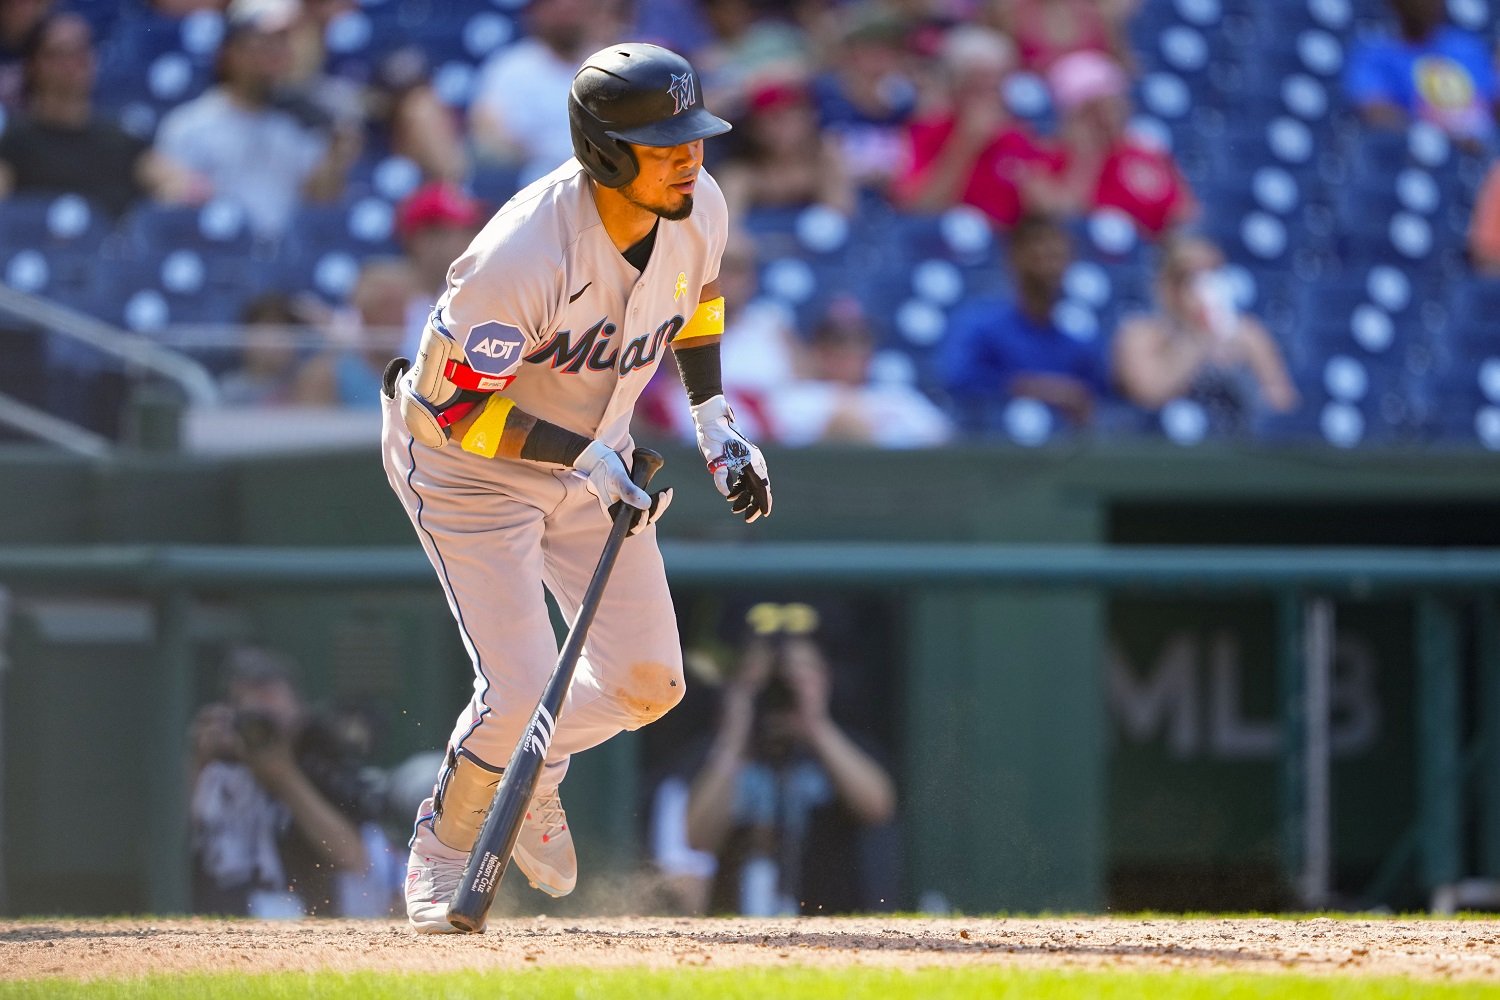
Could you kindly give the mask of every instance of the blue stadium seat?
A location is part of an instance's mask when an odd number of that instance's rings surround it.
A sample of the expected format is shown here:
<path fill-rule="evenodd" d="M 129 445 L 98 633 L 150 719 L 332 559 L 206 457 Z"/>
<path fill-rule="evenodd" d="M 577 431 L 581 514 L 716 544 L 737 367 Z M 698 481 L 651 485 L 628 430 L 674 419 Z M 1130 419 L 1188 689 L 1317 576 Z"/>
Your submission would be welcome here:
<path fill-rule="evenodd" d="M 496 50 L 521 35 L 521 27 L 499 4 L 455 3 L 432 0 L 387 0 L 387 2 L 365 5 L 363 12 L 368 15 L 370 35 L 368 45 L 371 50 L 383 52 L 414 44 L 421 48 L 434 66 L 458 56 L 474 63 L 481 62 Z"/>
<path fill-rule="evenodd" d="M 1500 327 L 1493 325 L 1500 321 L 1500 279 L 1475 277 L 1453 284 L 1448 301 L 1450 314 L 1457 328 L 1481 321 L 1490 323 L 1496 342 L 1500 344 Z"/>
<path fill-rule="evenodd" d="M 98 250 L 111 231 L 111 223 L 107 215 L 78 195 L 20 195 L 0 201 L 0 246 L 9 249 L 28 247 L 45 250 L 67 248 Z"/>
<path fill-rule="evenodd" d="M 1470 279 L 1462 242 L 1486 160 L 1465 154 L 1429 125 L 1383 133 L 1360 127 L 1343 99 L 1340 74 L 1354 40 L 1372 25 L 1390 23 L 1386 5 L 1345 0 L 1153 0 L 1140 6 L 1127 28 L 1142 70 L 1133 91 L 1143 129 L 1167 141 L 1204 207 L 1203 231 L 1220 242 L 1250 291 L 1244 302 L 1280 339 L 1308 402 L 1297 414 L 1263 422 L 1266 439 L 1364 445 L 1431 437 L 1487 444 L 1475 421 L 1486 412 L 1500 448 L 1500 404 L 1475 387 L 1474 365 L 1499 351 L 1500 283 Z M 111 232 L 108 219 L 50 199 L 0 202 L 0 270 L 9 284 L 73 303 L 148 332 L 165 324 L 221 322 L 255 291 L 271 287 L 314 293 L 329 303 L 343 303 L 364 259 L 397 251 L 392 212 L 413 178 L 376 136 L 352 176 L 341 204 L 305 207 L 279 245 L 254 241 L 228 210 L 140 208 Z M 866 198 L 849 220 L 799 209 L 753 212 L 746 225 L 756 239 L 769 293 L 787 298 L 805 329 L 835 294 L 856 295 L 885 332 L 885 345 L 923 381 L 955 302 L 1008 287 L 1003 251 L 988 224 L 965 213 L 928 217 L 901 216 L 877 198 Z M 95 25 L 100 46 L 100 104 L 138 134 L 149 135 L 165 111 L 205 87 L 223 20 L 215 13 L 174 20 L 155 13 L 149 0 L 68 0 Z M 521 36 L 520 0 L 364 0 L 330 27 L 327 40 L 334 70 L 362 78 L 397 48 L 415 46 L 426 55 L 450 104 L 464 106 L 477 68 L 493 51 Z M 1070 276 L 1068 321 L 1109 334 L 1124 311 L 1150 304 L 1155 253 L 1128 225 L 1100 216 L 1075 223 L 1078 276 Z M 994 415 L 994 432 L 1029 445 L 1056 437 L 1024 410 Z M 517 188 L 516 171 L 481 168 L 470 181 L 474 193 L 498 208 Z M 1367 383 L 1365 394 L 1349 399 L 1328 391 L 1326 367 L 1336 357 L 1359 364 Z M 1500 6 L 1492 0 L 1450 0 L 1450 18 L 1488 36 Z M 1051 115 L 1033 82 L 1019 78 L 1012 97 L 1023 116 L 1047 128 Z M 1182 408 L 1171 427 L 1184 442 L 1192 437 L 1192 413 Z M 1120 428 L 1166 427 L 1132 410 Z"/>
<path fill-rule="evenodd" d="M 1355 210 L 1345 218 L 1337 237 L 1338 258 L 1346 267 L 1362 270 L 1381 264 L 1391 265 L 1431 280 L 1433 275 L 1461 273 L 1467 269 L 1462 237 L 1445 224 L 1435 224 L 1425 217 L 1406 211 L 1386 212 L 1382 206 L 1376 205 L 1363 212 Z"/>
<path fill-rule="evenodd" d="M 178 248 L 191 248 L 250 256 L 254 252 L 256 241 L 249 229 L 244 211 L 234 202 L 219 200 L 200 206 L 170 206 L 147 202 L 141 204 L 122 221 L 121 230 L 127 245 L 136 256 L 144 259 L 155 258 Z"/>
<path fill-rule="evenodd" d="M 268 286 L 287 293 L 306 293 L 314 295 L 326 303 L 337 305 L 346 303 L 359 275 L 362 256 L 348 247 L 323 247 L 300 245 L 289 249 L 269 266 Z"/>
<path fill-rule="evenodd" d="M 520 167 L 491 164 L 483 164 L 476 167 L 470 180 L 469 186 L 473 195 L 487 203 L 493 209 L 497 209 L 512 197 L 520 188 L 519 177 Z"/>
<path fill-rule="evenodd" d="M 1493 354 L 1475 356 L 1433 380 L 1433 393 L 1442 405 L 1432 407 L 1428 420 L 1428 429 L 1433 439 L 1463 445 L 1477 445 L 1500 451 L 1500 384 L 1500 351 L 1498 347 Z"/>
<path fill-rule="evenodd" d="M 117 23 L 130 4 L 121 0 L 70 0 L 67 8 L 80 14 L 88 20 L 93 31 L 96 43 L 110 38 Z"/>
<path fill-rule="evenodd" d="M 292 227 L 283 241 L 299 253 L 340 249 L 361 257 L 372 255 L 391 255 L 399 253 L 395 230 L 395 207 L 389 202 L 373 195 L 358 196 L 329 205 L 306 204 L 300 207 L 294 218 Z"/>
<path fill-rule="evenodd" d="M 104 41 L 101 68 L 113 71 L 124 66 L 134 66 L 139 73 L 160 56 L 171 53 L 190 54 L 204 65 L 212 63 L 214 51 L 208 44 L 216 20 L 221 35 L 222 19 L 212 14 L 178 19 L 159 14 L 148 7 L 136 5 L 119 18 Z"/>
<path fill-rule="evenodd" d="M 1316 419 L 1319 434 L 1325 442 L 1339 447 L 1419 441 L 1424 435 L 1426 414 L 1413 390 L 1412 379 L 1401 364 L 1388 364 L 1367 358 L 1357 359 L 1347 355 L 1333 355 L 1322 359 L 1317 368 L 1298 372 L 1297 384 L 1302 393 L 1302 414 L 1296 424 Z"/>
<path fill-rule="evenodd" d="M 52 248 L 12 247 L 0 254 L 0 272 L 7 287 L 70 305 L 85 294 L 93 279 L 92 275 L 101 265 L 100 256 L 94 250 L 85 248 Z"/>
<path fill-rule="evenodd" d="M 262 287 L 254 280 L 209 288 L 203 266 L 192 264 L 193 250 L 177 250 L 160 260 L 121 261 L 97 272 L 80 303 L 92 315 L 131 331 L 156 339 L 175 349 L 182 350 L 217 372 L 232 367 L 239 353 L 237 345 L 226 343 L 221 333 L 207 339 L 200 334 L 182 335 L 172 327 L 226 326 L 238 323 L 245 303 Z"/>

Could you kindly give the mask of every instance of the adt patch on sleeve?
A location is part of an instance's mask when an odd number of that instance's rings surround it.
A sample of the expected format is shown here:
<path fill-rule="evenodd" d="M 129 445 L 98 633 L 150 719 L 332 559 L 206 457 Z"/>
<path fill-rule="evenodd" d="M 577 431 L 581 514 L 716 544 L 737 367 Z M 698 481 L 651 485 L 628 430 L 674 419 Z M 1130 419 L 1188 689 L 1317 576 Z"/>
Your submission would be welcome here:
<path fill-rule="evenodd" d="M 466 337 L 464 348 L 469 366 L 479 374 L 491 376 L 503 376 L 511 373 L 520 365 L 526 336 L 519 329 L 496 321 L 490 321 L 471 328 Z"/>

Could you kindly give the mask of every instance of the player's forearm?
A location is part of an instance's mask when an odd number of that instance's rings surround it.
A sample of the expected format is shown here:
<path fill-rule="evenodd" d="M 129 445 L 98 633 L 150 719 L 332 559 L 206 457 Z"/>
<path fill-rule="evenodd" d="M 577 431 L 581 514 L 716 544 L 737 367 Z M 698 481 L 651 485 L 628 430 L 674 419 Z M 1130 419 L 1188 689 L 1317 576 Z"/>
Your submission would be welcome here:
<path fill-rule="evenodd" d="M 747 755 L 753 723 L 753 709 L 745 699 L 732 692 L 726 698 L 723 718 L 706 760 L 691 786 L 685 820 L 687 841 L 695 849 L 717 853 L 730 831 L 733 801 L 739 774 Z"/>
<path fill-rule="evenodd" d="M 898 183 L 893 193 L 900 206 L 909 211 L 921 212 L 936 211 L 946 208 L 958 200 L 961 182 L 965 176 L 965 164 L 952 160 L 936 163 L 927 171 Z"/>
<path fill-rule="evenodd" d="M 537 417 L 513 405 L 508 406 L 499 423 L 498 440 L 482 439 L 486 431 L 485 422 L 495 423 L 495 410 L 490 400 L 452 425 L 452 439 L 462 442 L 466 450 L 494 457 L 571 465 L 591 442 L 589 438 Z"/>
<path fill-rule="evenodd" d="M 735 783 L 742 763 L 740 756 L 716 751 L 695 780 L 690 792 L 685 821 L 687 844 L 695 850 L 718 853 L 730 831 Z"/>
<path fill-rule="evenodd" d="M 895 795 L 893 782 L 883 768 L 846 735 L 829 719 L 815 729 L 810 736 L 811 746 L 827 772 L 841 800 L 866 823 L 877 824 L 889 821 L 895 813 Z"/>
<path fill-rule="evenodd" d="M 902 207 L 914 211 L 936 211 L 947 207 L 960 199 L 965 181 L 973 169 L 982 147 L 960 137 L 955 137 L 945 144 L 924 171 L 910 175 L 898 182 L 893 193 Z"/>
<path fill-rule="evenodd" d="M 690 404 L 697 405 L 716 395 L 723 395 L 719 336 L 702 338 L 687 345 L 674 347 L 674 359 L 678 367 L 680 379 L 687 393 Z"/>
<path fill-rule="evenodd" d="M 1297 404 L 1297 394 L 1284 365 L 1268 333 L 1257 326 L 1246 332 L 1249 361 L 1266 402 L 1275 412 L 1285 413 Z"/>

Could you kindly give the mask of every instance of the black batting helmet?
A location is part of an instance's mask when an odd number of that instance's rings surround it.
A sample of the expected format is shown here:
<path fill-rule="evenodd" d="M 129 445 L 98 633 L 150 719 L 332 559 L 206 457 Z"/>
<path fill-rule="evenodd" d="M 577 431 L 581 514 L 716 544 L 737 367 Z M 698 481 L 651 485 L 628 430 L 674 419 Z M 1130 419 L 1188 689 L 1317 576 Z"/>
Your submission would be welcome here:
<path fill-rule="evenodd" d="M 626 143 L 650 146 L 675 146 L 728 132 L 731 126 L 702 107 L 697 75 L 685 58 L 667 49 L 646 43 L 626 43 L 602 49 L 586 59 L 573 80 L 568 102 L 573 146 L 578 160 L 597 182 L 613 189 L 629 183 L 638 173 L 638 162 Z"/>

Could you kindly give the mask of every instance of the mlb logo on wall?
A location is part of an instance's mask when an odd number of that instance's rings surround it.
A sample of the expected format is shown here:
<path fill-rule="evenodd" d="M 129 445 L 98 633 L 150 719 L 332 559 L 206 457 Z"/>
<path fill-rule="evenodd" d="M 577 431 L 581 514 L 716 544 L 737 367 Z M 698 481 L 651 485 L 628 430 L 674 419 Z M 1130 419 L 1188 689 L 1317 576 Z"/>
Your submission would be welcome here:
<path fill-rule="evenodd" d="M 469 366 L 481 375 L 500 376 L 508 374 L 520 364 L 525 337 L 519 329 L 495 321 L 491 321 L 472 328 L 466 337 L 464 347 Z"/>
<path fill-rule="evenodd" d="M 690 73 L 672 74 L 668 94 L 674 99 L 675 105 L 674 114 L 678 114 L 695 103 L 694 79 Z"/>

